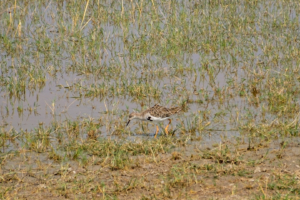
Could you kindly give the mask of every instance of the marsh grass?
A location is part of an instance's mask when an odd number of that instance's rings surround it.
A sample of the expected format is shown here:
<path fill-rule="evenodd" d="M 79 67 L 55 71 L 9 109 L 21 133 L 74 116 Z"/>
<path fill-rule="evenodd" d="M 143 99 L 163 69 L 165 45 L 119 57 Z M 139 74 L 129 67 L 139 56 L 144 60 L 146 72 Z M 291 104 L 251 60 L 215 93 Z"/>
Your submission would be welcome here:
<path fill-rule="evenodd" d="M 299 47 L 299 4 L 295 1 L 246 1 L 238 2 L 216 1 L 93 1 L 11 1 L 5 0 L 0 2 L 0 92 L 2 103 L 0 107 L 0 145 L 1 149 L 0 198 L 44 198 L 49 194 L 58 198 L 147 199 L 177 198 L 186 199 L 200 198 L 203 193 L 212 198 L 229 198 L 236 195 L 259 199 L 299 199 L 298 175 L 283 171 L 284 175 L 275 170 L 283 170 L 282 162 L 291 163 L 290 170 L 297 172 L 298 159 L 289 162 L 288 157 L 296 158 L 297 144 L 293 145 L 299 138 L 299 121 L 300 117 L 299 96 L 300 92 Z M 161 130 L 157 139 L 152 138 L 154 126 L 144 122 L 138 122 L 129 127 L 125 127 L 128 114 L 134 110 L 142 111 L 158 102 L 165 106 L 181 106 L 184 110 L 171 124 L 168 137 L 163 131 L 165 124 L 159 124 Z M 265 179 L 265 171 L 257 168 L 263 166 L 269 169 L 272 164 L 273 169 L 269 178 Z M 242 184 L 235 178 L 244 178 L 248 183 Z M 257 195 L 249 197 L 248 190 Z M 197 148 L 190 150 L 194 144 Z"/>

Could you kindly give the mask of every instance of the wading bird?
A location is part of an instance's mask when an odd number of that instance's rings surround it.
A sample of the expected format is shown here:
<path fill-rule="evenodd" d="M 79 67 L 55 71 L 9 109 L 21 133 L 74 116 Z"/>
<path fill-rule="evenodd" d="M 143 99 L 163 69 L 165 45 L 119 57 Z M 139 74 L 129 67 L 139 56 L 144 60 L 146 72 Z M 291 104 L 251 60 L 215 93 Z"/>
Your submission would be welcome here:
<path fill-rule="evenodd" d="M 156 104 L 154 106 L 142 112 L 138 113 L 132 113 L 129 115 L 129 119 L 126 125 L 127 127 L 131 120 L 136 119 L 144 121 L 157 122 L 163 121 L 165 120 L 169 120 L 169 122 L 165 129 L 166 134 L 168 134 L 168 128 L 171 123 L 171 121 L 170 117 L 175 114 L 182 110 L 181 109 L 180 107 L 167 108 Z M 156 128 L 155 139 L 159 130 L 158 126 L 156 124 Z"/>

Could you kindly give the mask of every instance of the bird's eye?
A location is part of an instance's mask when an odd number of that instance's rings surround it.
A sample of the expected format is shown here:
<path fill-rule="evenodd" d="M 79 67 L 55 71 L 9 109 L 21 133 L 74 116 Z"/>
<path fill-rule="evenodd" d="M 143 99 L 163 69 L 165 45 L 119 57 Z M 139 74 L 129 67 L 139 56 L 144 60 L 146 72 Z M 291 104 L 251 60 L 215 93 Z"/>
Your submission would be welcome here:
<path fill-rule="evenodd" d="M 148 117 L 147 120 L 151 120 L 151 117 Z"/>

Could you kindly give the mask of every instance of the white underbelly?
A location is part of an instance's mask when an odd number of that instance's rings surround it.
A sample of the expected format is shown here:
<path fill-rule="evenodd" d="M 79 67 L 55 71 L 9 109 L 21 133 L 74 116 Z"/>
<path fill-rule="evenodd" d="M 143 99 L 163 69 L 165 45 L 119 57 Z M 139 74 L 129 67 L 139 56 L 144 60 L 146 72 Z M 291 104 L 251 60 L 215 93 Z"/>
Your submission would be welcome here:
<path fill-rule="evenodd" d="M 169 117 L 163 118 L 162 118 L 151 116 L 151 120 L 159 122 L 162 121 L 169 119 Z"/>

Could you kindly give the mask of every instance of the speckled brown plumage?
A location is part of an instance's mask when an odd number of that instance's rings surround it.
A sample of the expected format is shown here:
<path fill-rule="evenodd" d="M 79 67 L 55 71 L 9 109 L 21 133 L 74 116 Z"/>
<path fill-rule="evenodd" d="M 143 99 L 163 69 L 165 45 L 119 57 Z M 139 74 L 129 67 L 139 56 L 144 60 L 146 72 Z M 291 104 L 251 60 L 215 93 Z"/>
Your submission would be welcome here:
<path fill-rule="evenodd" d="M 146 110 L 141 113 L 142 115 L 146 115 L 148 113 L 153 116 L 163 118 L 167 118 L 179 112 L 180 110 L 181 112 L 181 108 L 179 107 L 168 108 L 161 106 L 157 104 L 154 105 L 154 106 Z"/>

